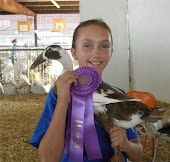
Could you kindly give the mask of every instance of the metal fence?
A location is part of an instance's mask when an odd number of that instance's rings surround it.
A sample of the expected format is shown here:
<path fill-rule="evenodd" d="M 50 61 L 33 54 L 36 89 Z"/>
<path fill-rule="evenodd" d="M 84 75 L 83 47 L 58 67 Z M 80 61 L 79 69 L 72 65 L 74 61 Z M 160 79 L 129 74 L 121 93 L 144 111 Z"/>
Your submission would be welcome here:
<path fill-rule="evenodd" d="M 5 95 L 10 95 L 25 94 L 30 93 L 39 94 L 43 94 L 48 93 L 51 88 L 52 88 L 55 81 L 59 75 L 62 69 L 62 65 L 59 62 L 55 61 L 47 61 L 40 65 L 35 69 L 31 71 L 30 70 L 29 68 L 34 61 L 38 56 L 46 47 L 32 47 L 34 48 L 19 47 L 16 49 L 11 49 L 11 47 L 7 48 L 5 47 L 1 47 L 0 50 L 0 95 L 4 94 Z M 69 54 L 70 56 L 70 50 L 66 47 L 64 47 Z M 76 64 L 72 58 L 73 62 L 73 65 L 77 65 Z"/>

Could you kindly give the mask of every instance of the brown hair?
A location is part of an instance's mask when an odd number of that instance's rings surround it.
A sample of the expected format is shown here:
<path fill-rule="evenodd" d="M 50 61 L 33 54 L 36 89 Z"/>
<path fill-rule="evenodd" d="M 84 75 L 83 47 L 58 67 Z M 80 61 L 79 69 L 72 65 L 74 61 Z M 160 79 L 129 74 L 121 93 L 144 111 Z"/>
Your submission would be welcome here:
<path fill-rule="evenodd" d="M 73 34 L 72 47 L 73 48 L 75 49 L 76 47 L 76 41 L 79 35 L 79 30 L 84 27 L 91 25 L 95 25 L 103 27 L 109 32 L 111 36 L 111 42 L 113 47 L 113 42 L 112 33 L 110 27 L 101 19 L 92 19 L 90 20 L 84 21 L 79 24 L 75 30 Z"/>
<path fill-rule="evenodd" d="M 13 43 L 13 44 L 17 42 L 17 39 L 15 39 L 10 42 Z"/>

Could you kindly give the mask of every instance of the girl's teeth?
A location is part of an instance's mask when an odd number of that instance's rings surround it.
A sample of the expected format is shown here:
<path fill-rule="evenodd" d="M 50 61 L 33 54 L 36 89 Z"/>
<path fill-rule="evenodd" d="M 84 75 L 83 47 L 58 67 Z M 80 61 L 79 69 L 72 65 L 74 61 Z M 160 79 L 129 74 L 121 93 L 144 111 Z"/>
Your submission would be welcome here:
<path fill-rule="evenodd" d="M 93 64 L 97 65 L 101 63 L 102 62 L 91 62 L 91 64 Z"/>

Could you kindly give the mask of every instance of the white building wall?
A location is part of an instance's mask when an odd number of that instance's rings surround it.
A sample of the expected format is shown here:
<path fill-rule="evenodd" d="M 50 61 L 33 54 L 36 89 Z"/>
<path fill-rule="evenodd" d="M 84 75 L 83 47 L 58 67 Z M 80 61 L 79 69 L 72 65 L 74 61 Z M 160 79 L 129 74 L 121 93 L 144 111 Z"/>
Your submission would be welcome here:
<path fill-rule="evenodd" d="M 134 90 L 147 91 L 152 93 L 158 100 L 170 103 L 170 0 L 128 0 L 129 25 L 130 37 L 130 69 L 132 81 L 131 85 L 131 89 Z"/>

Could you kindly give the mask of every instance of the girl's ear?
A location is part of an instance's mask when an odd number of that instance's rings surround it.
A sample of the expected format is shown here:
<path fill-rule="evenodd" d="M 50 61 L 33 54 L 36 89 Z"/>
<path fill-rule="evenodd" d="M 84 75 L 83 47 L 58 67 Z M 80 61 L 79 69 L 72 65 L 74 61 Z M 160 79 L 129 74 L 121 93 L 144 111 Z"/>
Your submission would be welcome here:
<path fill-rule="evenodd" d="M 72 56 L 75 60 L 77 59 L 76 54 L 76 50 L 73 48 L 71 48 L 71 52 Z"/>

